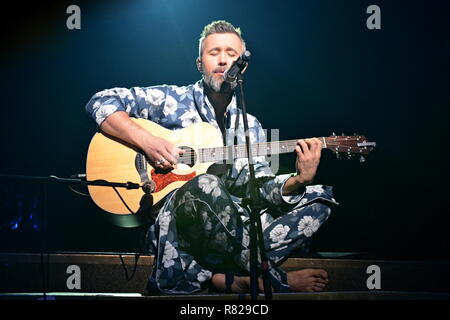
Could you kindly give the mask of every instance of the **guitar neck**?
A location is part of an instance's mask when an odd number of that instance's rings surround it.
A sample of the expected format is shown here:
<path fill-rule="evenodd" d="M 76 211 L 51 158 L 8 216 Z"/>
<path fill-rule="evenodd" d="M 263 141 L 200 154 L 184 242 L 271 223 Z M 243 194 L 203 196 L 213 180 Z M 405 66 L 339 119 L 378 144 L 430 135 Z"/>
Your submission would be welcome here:
<path fill-rule="evenodd" d="M 240 145 L 228 146 L 209 148 L 203 148 L 199 150 L 200 162 L 216 162 L 233 160 L 247 157 L 247 152 L 245 143 Z M 255 143 L 251 145 L 251 153 L 253 157 L 289 153 L 293 152 L 296 148 L 298 139 L 294 140 L 289 140 L 269 142 L 259 143 Z M 324 137 L 319 137 L 323 142 L 322 148 L 327 148 L 327 142 L 328 138 Z"/>

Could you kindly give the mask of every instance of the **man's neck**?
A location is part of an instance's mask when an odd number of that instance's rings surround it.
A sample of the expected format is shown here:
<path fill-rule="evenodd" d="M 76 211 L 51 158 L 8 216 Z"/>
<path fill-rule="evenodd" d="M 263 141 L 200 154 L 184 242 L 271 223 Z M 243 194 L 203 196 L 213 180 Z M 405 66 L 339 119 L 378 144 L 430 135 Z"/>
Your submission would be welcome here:
<path fill-rule="evenodd" d="M 224 93 L 214 91 L 205 84 L 205 92 L 207 96 L 209 101 L 212 105 L 215 111 L 216 117 L 222 117 L 226 113 L 226 109 L 232 99 L 233 93 L 232 91 Z"/>

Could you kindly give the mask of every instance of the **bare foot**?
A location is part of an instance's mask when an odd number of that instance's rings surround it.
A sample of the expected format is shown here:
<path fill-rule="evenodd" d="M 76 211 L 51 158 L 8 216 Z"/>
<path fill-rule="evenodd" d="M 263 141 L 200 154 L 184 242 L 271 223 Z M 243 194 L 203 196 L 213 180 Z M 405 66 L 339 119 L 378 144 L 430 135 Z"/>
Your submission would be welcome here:
<path fill-rule="evenodd" d="M 328 275 L 326 271 L 322 269 L 302 269 L 304 270 L 292 271 L 287 273 L 288 284 L 293 292 L 313 292 L 322 291 L 328 282 Z M 234 280 L 231 287 L 231 292 L 240 293 L 250 292 L 250 277 L 246 276 L 234 276 Z M 225 274 L 218 273 L 213 275 L 212 282 L 213 286 L 220 291 L 226 291 L 226 285 Z M 260 292 L 263 292 L 263 285 L 261 277 L 259 280 L 259 288 Z"/>
<path fill-rule="evenodd" d="M 322 269 L 302 269 L 304 270 L 292 271 L 287 273 L 288 284 L 292 291 L 299 292 L 315 292 L 322 291 L 328 282 L 328 275 L 326 271 Z"/>

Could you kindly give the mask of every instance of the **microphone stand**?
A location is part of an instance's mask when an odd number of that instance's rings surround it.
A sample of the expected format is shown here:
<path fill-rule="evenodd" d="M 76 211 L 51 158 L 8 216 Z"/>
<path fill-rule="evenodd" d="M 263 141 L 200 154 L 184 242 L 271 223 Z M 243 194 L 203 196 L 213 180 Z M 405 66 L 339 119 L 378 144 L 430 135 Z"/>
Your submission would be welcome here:
<path fill-rule="evenodd" d="M 244 199 L 243 203 L 248 204 L 250 208 L 250 268 L 251 290 L 251 296 L 252 300 L 256 300 L 258 291 L 258 248 L 261 258 L 261 272 L 263 279 L 265 298 L 268 299 L 272 299 L 272 293 L 270 280 L 268 259 L 266 254 L 263 234 L 261 220 L 259 215 L 262 207 L 258 201 L 258 188 L 255 173 L 251 149 L 248 124 L 247 113 L 245 102 L 242 73 L 237 73 L 237 80 L 239 87 L 241 108 L 243 115 L 247 155 L 249 167 L 250 179 L 249 177 L 250 191 L 250 198 Z"/>
<path fill-rule="evenodd" d="M 18 180 L 39 181 L 45 182 L 49 181 L 58 182 L 67 184 L 71 184 L 92 185 L 98 186 L 119 187 L 129 189 L 138 189 L 141 187 L 139 184 L 130 182 L 122 183 L 115 182 L 111 182 L 104 180 L 87 180 L 80 178 L 60 178 L 56 176 L 52 175 L 46 177 L 32 176 L 12 175 L 8 175 L 0 174 L 0 179 L 14 179 Z"/>
<path fill-rule="evenodd" d="M 124 183 L 110 182 L 103 180 L 95 180 L 91 181 L 82 179 L 62 178 L 53 175 L 46 177 L 33 176 L 11 175 L 0 174 L 0 179 L 7 179 L 31 181 L 40 182 L 44 182 L 44 209 L 41 218 L 41 222 L 43 235 L 42 235 L 40 255 L 41 257 L 41 263 L 43 291 L 43 299 L 47 301 L 47 293 L 49 289 L 49 272 L 45 267 L 44 258 L 44 254 L 47 250 L 47 211 L 47 188 L 48 182 L 60 182 L 68 185 L 71 184 L 94 185 L 99 186 L 120 187 L 128 189 L 137 189 L 141 187 L 139 184 L 128 182 Z M 47 255 L 47 269 L 48 267 L 48 253 Z"/>

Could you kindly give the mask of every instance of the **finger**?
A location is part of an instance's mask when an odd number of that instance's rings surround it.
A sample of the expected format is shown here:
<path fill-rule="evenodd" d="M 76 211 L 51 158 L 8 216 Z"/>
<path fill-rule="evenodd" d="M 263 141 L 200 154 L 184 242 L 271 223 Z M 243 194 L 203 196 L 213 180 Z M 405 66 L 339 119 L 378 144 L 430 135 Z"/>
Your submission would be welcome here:
<path fill-rule="evenodd" d="M 176 159 L 178 159 L 183 153 L 184 155 L 184 150 L 179 148 L 175 146 L 172 146 L 174 147 L 170 149 L 170 154 Z"/>
<path fill-rule="evenodd" d="M 172 166 L 170 162 L 166 160 L 166 153 L 158 153 L 153 162 L 155 167 L 161 168 L 164 169 L 168 169 Z"/>
<path fill-rule="evenodd" d="M 173 147 L 170 152 L 170 153 L 174 159 L 178 162 L 178 160 L 180 156 L 184 155 L 184 154 L 186 150 L 184 150 L 178 147 L 174 146 Z"/>
<path fill-rule="evenodd" d="M 174 160 L 178 159 L 179 154 L 178 149 L 177 147 L 171 144 L 167 145 L 165 145 L 165 151 L 171 156 L 166 158 L 169 162 L 172 162 L 173 158 Z"/>
<path fill-rule="evenodd" d="M 153 165 L 152 166 L 156 168 L 164 168 L 163 160 L 162 162 L 161 159 L 162 161 L 162 156 L 160 156 L 151 162 L 153 162 Z"/>
<path fill-rule="evenodd" d="M 301 150 L 303 154 L 305 150 L 304 151 L 305 145 L 305 141 L 301 139 L 297 141 L 297 145 Z"/>
<path fill-rule="evenodd" d="M 320 149 L 322 148 L 323 144 L 323 143 L 322 139 L 316 138 L 315 139 L 317 142 Z"/>
<path fill-rule="evenodd" d="M 309 147 L 305 141 L 306 140 L 300 140 L 299 139 L 298 144 L 301 148 L 304 156 L 310 156 L 311 152 L 310 153 Z"/>
<path fill-rule="evenodd" d="M 307 144 L 309 148 L 312 153 L 315 153 L 315 151 L 317 147 L 316 141 L 312 138 L 308 139 L 307 138 L 305 142 L 307 143 Z"/>
<path fill-rule="evenodd" d="M 300 146 L 297 145 L 295 149 L 296 152 L 298 157 L 302 159 L 303 159 L 304 155 L 302 151 Z"/>
<path fill-rule="evenodd" d="M 311 156 L 315 156 L 315 146 L 314 142 L 310 139 L 305 139 L 305 143 L 306 143 L 308 147 L 309 153 Z"/>
<path fill-rule="evenodd" d="M 302 150 L 300 146 L 298 144 L 296 147 L 297 156 L 296 163 L 298 164 L 299 162 L 302 163 L 305 161 L 305 155 Z"/>
<path fill-rule="evenodd" d="M 318 147 L 315 156 L 316 154 L 317 159 L 320 159 L 321 157 L 322 147 L 320 144 Z"/>
<path fill-rule="evenodd" d="M 320 158 L 322 149 L 323 143 L 320 139 L 316 138 L 314 138 L 314 139 L 316 143 L 316 148 L 315 152 L 316 156 Z"/>
<path fill-rule="evenodd" d="M 311 139 L 305 139 L 305 141 L 307 144 L 311 153 L 315 153 L 317 148 L 317 141 L 313 138 L 309 138 Z"/>
<path fill-rule="evenodd" d="M 165 159 L 164 160 L 162 163 L 162 168 L 165 170 L 167 170 L 171 169 L 176 168 L 176 164 L 173 164 Z"/>
<path fill-rule="evenodd" d="M 162 152 L 162 156 L 166 161 L 162 163 L 166 165 L 168 164 L 166 162 L 170 163 L 167 165 L 175 165 L 177 163 L 177 159 L 169 152 L 165 151 Z"/>

